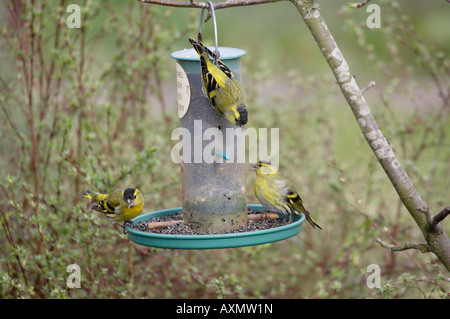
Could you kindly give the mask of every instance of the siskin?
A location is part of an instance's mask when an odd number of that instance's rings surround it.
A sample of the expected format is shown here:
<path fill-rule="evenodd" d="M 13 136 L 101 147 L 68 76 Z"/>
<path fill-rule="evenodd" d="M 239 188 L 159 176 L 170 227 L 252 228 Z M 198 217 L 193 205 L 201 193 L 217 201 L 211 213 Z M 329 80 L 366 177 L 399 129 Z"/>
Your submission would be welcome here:
<path fill-rule="evenodd" d="M 91 209 L 105 214 L 109 219 L 115 222 L 123 221 L 126 222 L 136 217 L 141 213 L 145 203 L 145 198 L 138 188 L 129 188 L 115 191 L 109 194 L 94 193 L 87 189 L 83 194 L 80 195 L 98 202 L 92 206 Z"/>
<path fill-rule="evenodd" d="M 272 166 L 270 162 L 260 161 L 258 163 L 251 166 L 251 169 L 255 171 L 257 175 L 254 184 L 254 190 L 256 196 L 264 208 L 274 213 L 285 215 L 288 215 L 291 221 L 292 214 L 304 213 L 307 221 L 315 228 L 323 229 L 313 220 L 308 211 L 304 208 L 302 200 L 293 185 L 279 173 L 276 167 Z"/>
<path fill-rule="evenodd" d="M 202 44 L 202 38 L 201 33 L 198 33 L 198 40 L 188 39 L 200 57 L 202 76 L 205 92 L 215 109 L 233 124 L 242 126 L 246 124 L 248 120 L 248 113 L 243 90 L 241 85 L 230 70 L 221 60 L 217 59 L 217 55 Z M 215 64 L 210 60 L 214 58 Z"/>

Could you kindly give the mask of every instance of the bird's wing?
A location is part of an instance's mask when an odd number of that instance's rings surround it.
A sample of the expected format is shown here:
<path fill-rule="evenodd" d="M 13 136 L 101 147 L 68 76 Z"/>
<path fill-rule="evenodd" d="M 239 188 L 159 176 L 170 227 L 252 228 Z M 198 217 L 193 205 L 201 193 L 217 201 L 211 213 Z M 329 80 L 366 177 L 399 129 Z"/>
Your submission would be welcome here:
<path fill-rule="evenodd" d="M 120 206 L 120 197 L 123 191 L 119 190 L 111 193 L 105 200 L 108 206 L 113 208 L 113 210 L 118 206 Z"/>
<path fill-rule="evenodd" d="M 222 61 L 218 60 L 218 66 L 215 65 L 209 58 L 206 53 L 201 55 L 200 59 L 202 68 L 202 76 L 208 93 L 213 92 L 219 88 L 225 87 L 227 80 L 233 76 L 231 72 Z"/>
<path fill-rule="evenodd" d="M 109 194 L 105 194 L 95 193 L 89 190 L 86 190 L 84 193 L 80 194 L 79 195 L 79 196 L 83 196 L 87 198 L 91 199 L 98 202 L 103 200 L 109 196 Z"/>
<path fill-rule="evenodd" d="M 313 219 L 308 211 L 304 208 L 302 198 L 301 200 L 300 196 L 293 186 L 291 185 L 286 196 L 287 199 L 295 210 L 304 214 L 306 219 L 314 228 L 318 228 L 322 230 L 322 227 L 316 223 L 314 219 Z"/>
<path fill-rule="evenodd" d="M 222 88 L 225 86 L 228 79 L 233 79 L 234 77 L 233 73 L 230 70 L 222 61 L 217 59 L 217 66 L 210 60 L 213 59 L 217 56 L 201 42 L 201 35 L 199 35 L 198 40 L 189 39 L 190 43 L 191 43 L 198 54 L 200 59 L 201 69 L 202 73 L 202 77 L 208 96 L 211 100 L 215 97 L 216 91 L 218 88 Z"/>
<path fill-rule="evenodd" d="M 287 194 L 287 198 L 288 200 L 295 209 L 300 212 L 304 212 L 304 209 L 301 198 L 300 198 L 299 194 L 290 192 Z"/>
<path fill-rule="evenodd" d="M 287 200 L 292 206 L 296 211 L 306 214 L 307 212 L 305 208 L 303 206 L 303 202 L 300 196 L 292 184 L 288 183 L 287 184 L 288 188 L 287 189 L 286 198 Z"/>

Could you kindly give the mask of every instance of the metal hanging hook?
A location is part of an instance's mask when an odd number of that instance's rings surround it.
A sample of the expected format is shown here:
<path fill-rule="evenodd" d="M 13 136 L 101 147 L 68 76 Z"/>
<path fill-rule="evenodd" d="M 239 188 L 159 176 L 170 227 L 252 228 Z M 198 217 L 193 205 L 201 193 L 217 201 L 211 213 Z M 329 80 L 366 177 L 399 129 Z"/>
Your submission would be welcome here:
<path fill-rule="evenodd" d="M 217 64 L 217 61 L 220 55 L 220 53 L 218 49 L 218 40 L 217 25 L 215 13 L 214 9 L 214 5 L 212 1 L 207 1 L 207 2 L 209 6 L 210 13 L 212 14 L 213 20 L 214 29 L 215 43 L 214 59 L 214 63 Z M 207 8 L 205 5 L 202 10 L 200 20 L 199 30 L 199 34 L 202 34 L 202 28 L 204 12 Z M 209 18 L 208 16 L 205 20 L 205 23 Z"/>

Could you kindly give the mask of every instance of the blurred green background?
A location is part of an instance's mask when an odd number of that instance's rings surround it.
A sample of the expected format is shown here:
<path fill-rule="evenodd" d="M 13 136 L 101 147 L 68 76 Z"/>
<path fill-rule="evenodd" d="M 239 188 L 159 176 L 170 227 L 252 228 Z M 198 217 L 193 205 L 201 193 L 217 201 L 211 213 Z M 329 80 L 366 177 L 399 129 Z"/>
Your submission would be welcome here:
<path fill-rule="evenodd" d="M 181 206 L 179 167 L 168 159 L 175 141 L 170 141 L 171 131 L 177 127 L 175 61 L 169 57 L 172 52 L 190 47 L 187 39 L 196 35 L 201 10 L 155 6 L 132 1 L 1 1 L 0 6 L 0 63 L 1 211 L 0 298 L 448 298 L 448 273 L 433 255 L 412 251 L 394 253 L 378 246 L 376 237 L 391 243 L 420 242 L 424 240 L 368 146 L 317 45 L 293 5 L 288 2 L 216 10 L 220 45 L 247 50 L 243 61 L 243 84 L 247 95 L 250 127 L 280 128 L 280 170 L 297 186 L 305 205 L 325 231 L 315 231 L 306 224 L 299 235 L 281 242 L 245 248 L 198 251 L 169 250 L 143 247 L 130 242 L 120 228 L 89 209 L 89 203 L 75 196 L 87 189 L 105 192 L 136 185 L 146 194 L 146 212 Z M 372 80 L 377 85 L 364 93 L 374 117 L 418 191 L 434 213 L 449 205 L 450 120 L 449 113 L 450 38 L 447 1 L 372 1 L 381 7 L 381 29 L 368 29 L 366 8 L 348 9 L 346 1 L 318 1 L 321 12 L 361 89 Z M 66 24 L 68 4 L 80 4 L 82 29 L 69 29 Z M 68 264 L 79 264 L 81 272 L 81 289 L 71 289 L 66 285 Z M 381 289 L 369 289 L 366 284 L 370 263 L 381 267 Z M 257 203 L 252 187 L 254 176 L 249 172 L 247 179 L 247 202 Z M 214 44 L 212 22 L 203 25 L 205 44 Z"/>

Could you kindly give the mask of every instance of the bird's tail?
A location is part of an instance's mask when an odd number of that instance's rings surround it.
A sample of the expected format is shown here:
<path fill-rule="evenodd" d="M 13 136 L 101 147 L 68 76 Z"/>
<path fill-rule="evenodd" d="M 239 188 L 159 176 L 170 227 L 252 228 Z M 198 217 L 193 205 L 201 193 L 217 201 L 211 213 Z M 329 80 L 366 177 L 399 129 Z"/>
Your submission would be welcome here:
<path fill-rule="evenodd" d="M 89 190 L 87 190 L 83 193 L 78 195 L 78 196 L 82 196 L 90 199 L 94 199 L 93 198 L 92 194 L 94 193 Z"/>
<path fill-rule="evenodd" d="M 190 38 L 189 37 L 189 41 L 193 46 L 195 50 L 199 55 L 200 56 L 205 56 L 205 58 L 210 58 L 215 60 L 219 58 L 218 55 L 213 52 L 207 47 L 203 44 L 202 36 L 201 33 L 198 33 L 197 40 Z"/>
<path fill-rule="evenodd" d="M 304 214 L 306 219 L 313 227 L 314 228 L 318 227 L 321 231 L 322 230 L 321 226 L 319 226 L 311 216 L 310 214 L 299 201 L 301 201 L 300 196 L 299 198 L 298 194 L 294 194 L 291 196 L 294 196 L 294 200 L 291 199 L 291 203 L 295 210 Z"/>
<path fill-rule="evenodd" d="M 305 210 L 305 212 L 303 212 L 307 221 L 314 227 L 312 228 L 316 228 L 316 227 L 320 229 L 321 230 L 322 230 L 321 226 L 318 225 L 312 217 L 311 217 L 309 212 Z"/>
<path fill-rule="evenodd" d="M 78 195 L 94 200 L 99 202 L 109 196 L 107 195 L 109 194 L 105 194 L 95 193 L 89 190 L 87 190 L 83 193 Z"/>
<path fill-rule="evenodd" d="M 200 32 L 196 41 L 195 39 L 189 38 L 189 42 L 191 43 L 195 50 L 198 54 L 200 56 L 204 55 L 205 53 L 207 54 L 206 48 L 202 42 L 202 38 Z"/>

